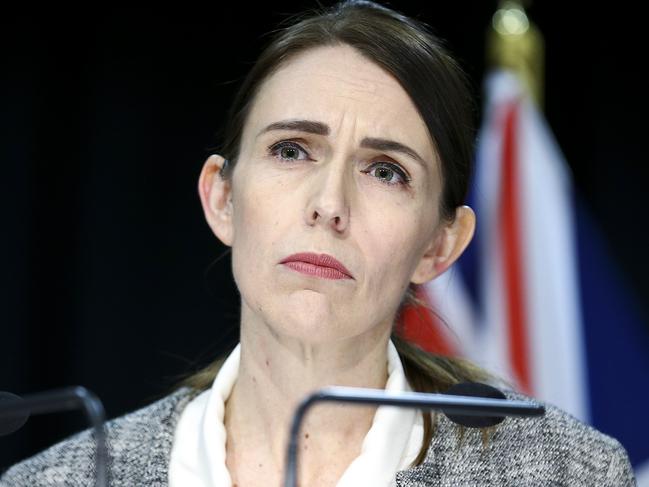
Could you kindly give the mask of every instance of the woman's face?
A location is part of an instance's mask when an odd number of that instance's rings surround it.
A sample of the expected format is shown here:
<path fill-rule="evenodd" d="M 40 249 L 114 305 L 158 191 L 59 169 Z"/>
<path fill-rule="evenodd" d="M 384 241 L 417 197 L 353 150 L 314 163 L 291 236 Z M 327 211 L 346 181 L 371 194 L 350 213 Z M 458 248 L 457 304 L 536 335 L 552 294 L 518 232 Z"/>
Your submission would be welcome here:
<path fill-rule="evenodd" d="M 233 274 L 242 297 L 242 316 L 266 323 L 275 333 L 314 343 L 346 339 L 370 333 L 389 333 L 397 310 L 409 282 L 425 282 L 447 268 L 439 254 L 447 251 L 438 218 L 441 190 L 440 165 L 425 124 L 406 92 L 393 77 L 348 46 L 312 48 L 292 60 L 263 83 L 244 128 L 240 156 L 232 174 L 231 193 L 221 195 L 232 199 L 226 217 L 211 226 L 222 241 L 232 247 Z M 304 253 L 329 254 L 342 263 L 351 275 L 344 278 L 333 279 L 298 272 L 308 265 L 280 263 L 291 254 Z"/>

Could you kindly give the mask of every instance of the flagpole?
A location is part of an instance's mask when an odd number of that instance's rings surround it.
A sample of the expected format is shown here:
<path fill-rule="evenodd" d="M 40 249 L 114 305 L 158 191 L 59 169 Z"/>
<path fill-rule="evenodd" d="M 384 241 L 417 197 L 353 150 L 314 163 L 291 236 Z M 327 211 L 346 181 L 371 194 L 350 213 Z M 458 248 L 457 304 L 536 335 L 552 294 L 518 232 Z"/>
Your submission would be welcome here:
<path fill-rule="evenodd" d="M 522 82 L 526 90 L 530 94 L 540 111 L 543 111 L 544 96 L 544 60 L 545 46 L 543 37 L 538 28 L 530 21 L 520 0 L 500 0 L 498 9 L 493 16 L 491 25 L 487 32 L 486 48 L 487 66 L 491 68 L 506 68 L 514 71 Z"/>

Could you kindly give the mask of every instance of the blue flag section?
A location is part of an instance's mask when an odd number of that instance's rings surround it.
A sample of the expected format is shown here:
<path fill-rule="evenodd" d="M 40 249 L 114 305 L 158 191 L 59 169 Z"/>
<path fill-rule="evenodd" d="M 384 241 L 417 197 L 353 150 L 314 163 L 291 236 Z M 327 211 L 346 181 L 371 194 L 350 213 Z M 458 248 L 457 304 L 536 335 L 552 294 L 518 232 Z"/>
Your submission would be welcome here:
<path fill-rule="evenodd" d="M 638 485 L 649 485 L 649 479 L 640 477 L 649 467 L 649 329 L 637 302 L 611 258 L 605 242 L 582 202 L 576 199 L 577 217 L 577 235 L 583 320 L 585 331 L 587 366 L 589 382 L 591 422 L 594 427 L 618 439 L 627 449 L 633 466 L 639 472 Z"/>

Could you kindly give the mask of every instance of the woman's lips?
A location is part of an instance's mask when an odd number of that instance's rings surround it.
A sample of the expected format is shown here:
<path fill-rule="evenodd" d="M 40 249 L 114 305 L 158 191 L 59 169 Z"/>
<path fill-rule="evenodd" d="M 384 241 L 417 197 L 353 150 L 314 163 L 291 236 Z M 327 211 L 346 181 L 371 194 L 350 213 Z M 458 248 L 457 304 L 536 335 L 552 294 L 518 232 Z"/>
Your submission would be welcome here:
<path fill-rule="evenodd" d="M 350 277 L 336 269 L 320 266 L 298 261 L 285 262 L 284 265 L 301 273 L 327 279 L 349 279 Z"/>
<path fill-rule="evenodd" d="M 333 257 L 327 254 L 303 253 L 294 254 L 282 260 L 280 263 L 298 272 L 305 274 L 327 279 L 353 279 L 351 274 L 342 263 Z"/>

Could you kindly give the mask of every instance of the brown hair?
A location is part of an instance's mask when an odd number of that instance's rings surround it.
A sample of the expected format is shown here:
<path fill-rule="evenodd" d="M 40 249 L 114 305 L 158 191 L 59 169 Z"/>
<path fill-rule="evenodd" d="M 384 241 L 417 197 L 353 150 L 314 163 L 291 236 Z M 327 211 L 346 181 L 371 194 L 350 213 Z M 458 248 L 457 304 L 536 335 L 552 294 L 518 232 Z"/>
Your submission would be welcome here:
<path fill-rule="evenodd" d="M 291 25 L 277 30 L 241 85 L 231 105 L 222 136 L 223 142 L 218 152 L 230 162 L 222 172 L 223 179 L 230 179 L 240 153 L 243 128 L 263 82 L 296 55 L 310 48 L 342 44 L 349 45 L 394 76 L 411 98 L 427 126 L 440 160 L 443 188 L 440 206 L 440 217 L 450 222 L 455 219 L 455 209 L 463 203 L 467 193 L 472 167 L 475 106 L 467 78 L 455 60 L 449 55 L 439 39 L 431 33 L 427 25 L 377 3 L 366 0 L 346 0 L 326 9 L 322 7 L 288 18 Z M 431 354 L 402 339 L 393 331 L 392 339 L 399 353 L 409 383 L 416 392 L 443 392 L 457 382 L 490 380 L 494 377 L 465 359 Z M 223 360 L 223 357 L 179 382 L 175 388 L 186 386 L 200 390 L 210 388 Z M 420 452 L 412 465 L 419 465 L 424 459 L 434 432 L 432 415 L 424 414 L 424 436 Z M 426 306 L 416 298 L 417 287 L 412 283 L 404 294 L 398 315 L 408 306 Z"/>

